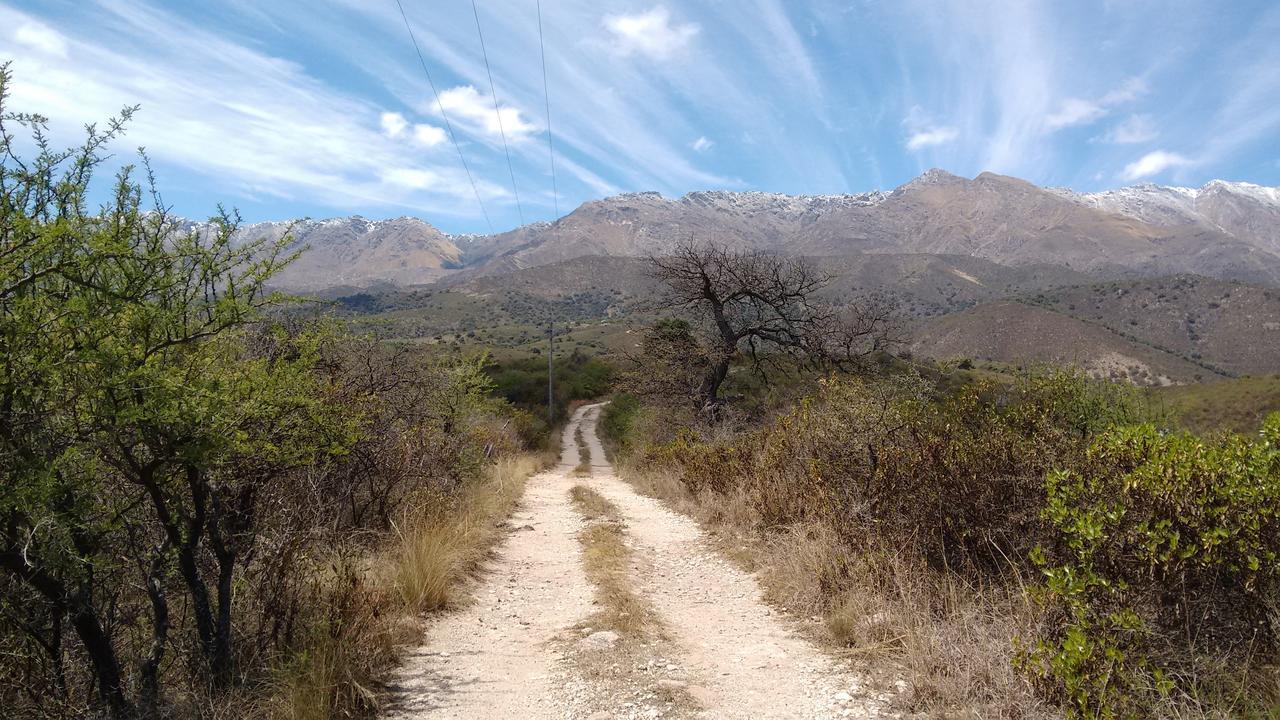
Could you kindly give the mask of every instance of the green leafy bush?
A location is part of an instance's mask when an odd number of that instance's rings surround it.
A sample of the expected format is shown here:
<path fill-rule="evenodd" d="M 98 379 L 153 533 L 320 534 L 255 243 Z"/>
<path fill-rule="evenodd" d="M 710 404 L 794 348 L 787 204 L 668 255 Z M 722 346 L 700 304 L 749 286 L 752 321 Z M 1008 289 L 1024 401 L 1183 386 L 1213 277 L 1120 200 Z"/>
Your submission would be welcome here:
<path fill-rule="evenodd" d="M 1060 617 L 1049 633 L 1028 654 L 1027 663 L 1049 691 L 1063 699 L 1076 717 L 1102 718 L 1144 715 L 1152 702 L 1176 689 L 1189 692 L 1186 679 L 1195 680 L 1197 658 L 1228 653 L 1239 668 L 1277 656 L 1277 580 L 1280 576 L 1280 416 L 1268 418 L 1258 439 L 1235 435 L 1213 443 L 1188 434 L 1163 434 L 1151 425 L 1119 428 L 1096 439 L 1080 467 L 1053 471 L 1047 476 L 1044 515 L 1054 534 L 1034 555 L 1046 574 L 1043 591 Z"/>

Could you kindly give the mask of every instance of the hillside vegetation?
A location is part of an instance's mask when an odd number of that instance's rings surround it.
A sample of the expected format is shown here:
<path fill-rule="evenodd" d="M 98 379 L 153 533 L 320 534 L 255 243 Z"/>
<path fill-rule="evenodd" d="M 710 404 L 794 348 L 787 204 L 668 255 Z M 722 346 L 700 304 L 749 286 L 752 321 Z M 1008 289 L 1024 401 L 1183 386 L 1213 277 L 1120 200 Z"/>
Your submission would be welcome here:
<path fill-rule="evenodd" d="M 1034 297 L 1033 302 L 1079 319 L 1099 325 L 1151 347 L 1232 375 L 1249 375 L 1275 372 L 1280 352 L 1280 290 L 1193 276 L 1175 276 L 1127 282 L 1065 287 Z"/>
<path fill-rule="evenodd" d="M 1056 266 L 1010 267 L 962 256 L 880 254 L 814 258 L 813 263 L 833 279 L 817 296 L 836 307 L 870 303 L 893 308 L 909 333 L 908 349 L 917 356 L 946 360 L 986 361 L 1013 367 L 1048 362 L 1071 364 L 1096 377 L 1153 385 L 1198 383 L 1237 376 L 1280 372 L 1280 290 L 1188 275 L 1144 280 L 1089 282 L 1089 276 Z M 547 323 L 554 319 L 565 342 L 562 350 L 614 356 L 629 353 L 640 330 L 659 316 L 654 312 L 663 293 L 642 259 L 591 257 L 511 272 L 499 278 L 482 277 L 412 290 L 384 289 L 336 296 L 338 309 L 356 329 L 384 339 L 412 342 L 459 351 L 490 349 L 499 357 L 527 358 L 545 351 Z"/>
<path fill-rule="evenodd" d="M 1066 314 L 1016 301 L 1002 301 L 987 304 L 942 318 L 918 330 L 910 346 L 914 354 L 942 359 L 967 359 L 989 361 L 1013 366 L 1051 363 L 1078 367 L 1094 377 L 1143 385 L 1164 385 L 1224 377 L 1207 367 L 1171 353 L 1131 339 L 1101 325 L 1083 321 Z"/>
<path fill-rule="evenodd" d="M 1204 434 L 1226 431 L 1247 434 L 1257 432 L 1266 416 L 1280 411 L 1280 376 L 1271 375 L 1153 389 L 1148 392 L 1154 405 L 1166 411 L 1180 427 Z"/>

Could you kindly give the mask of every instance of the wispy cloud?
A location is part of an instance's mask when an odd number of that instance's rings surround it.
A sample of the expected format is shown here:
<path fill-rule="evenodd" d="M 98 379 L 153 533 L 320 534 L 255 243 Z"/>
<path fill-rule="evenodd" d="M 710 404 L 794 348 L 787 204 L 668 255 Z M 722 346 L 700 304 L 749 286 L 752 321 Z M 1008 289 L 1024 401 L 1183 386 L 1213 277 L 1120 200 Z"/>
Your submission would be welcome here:
<path fill-rule="evenodd" d="M 1053 131 L 1074 126 L 1089 125 L 1106 116 L 1117 106 L 1131 102 L 1147 91 L 1146 82 L 1139 78 L 1129 78 L 1119 86 L 1106 93 L 1096 101 L 1077 98 L 1067 98 L 1060 103 L 1057 110 L 1049 114 L 1044 120 L 1048 130 Z"/>
<path fill-rule="evenodd" d="M 715 143 L 704 136 L 701 136 L 691 143 L 691 148 L 697 152 L 705 152 L 711 149 L 714 144 Z"/>
<path fill-rule="evenodd" d="M 25 19 L 17 25 L 13 37 L 18 44 L 43 54 L 65 59 L 68 51 L 66 39 L 59 33 L 46 25 L 30 19 Z"/>
<path fill-rule="evenodd" d="M 944 126 L 920 131 L 911 134 L 906 141 L 907 150 L 916 151 L 924 148 L 950 143 L 959 137 L 959 129 Z"/>
<path fill-rule="evenodd" d="M 1068 98 L 1062 102 L 1057 110 L 1046 117 L 1045 124 L 1051 130 L 1056 130 L 1067 127 L 1090 124 L 1107 114 L 1107 110 L 1100 104 L 1090 101 L 1077 98 Z"/>
<path fill-rule="evenodd" d="M 927 148 L 942 145 L 955 141 L 960 135 L 959 129 L 953 126 L 937 123 L 919 106 L 913 106 L 901 123 L 907 131 L 905 146 L 909 151 L 917 151 Z"/>
<path fill-rule="evenodd" d="M 265 193 L 282 198 L 301 196 L 336 206 L 398 205 L 432 213 L 473 212 L 472 189 L 458 168 L 431 165 L 406 154 L 397 141 L 409 123 L 400 113 L 381 111 L 366 101 L 338 92 L 306 74 L 301 67 L 243 46 L 145 3 L 108 2 L 104 8 L 118 40 L 80 38 L 74 42 L 51 30 L 35 35 L 23 30 L 40 24 L 20 12 L 0 5 L 0 28 L 14 28 L 8 39 L 29 45 L 35 36 L 49 52 L 19 54 L 14 60 L 13 104 L 54 117 L 56 130 L 69 133 L 79 124 L 101 121 L 126 105 L 142 105 L 129 130 L 130 141 L 144 144 L 154 158 L 214 178 L 216 184 L 250 195 Z M 490 198 L 506 197 L 501 186 L 480 180 L 480 193 Z M 124 55 L 123 48 L 141 49 Z"/>
<path fill-rule="evenodd" d="M 1181 155 L 1163 150 L 1158 150 L 1146 154 L 1137 160 L 1125 166 L 1121 176 L 1127 181 L 1131 181 L 1158 175 L 1170 169 L 1190 165 L 1192 161 Z"/>
<path fill-rule="evenodd" d="M 1137 144 L 1151 141 L 1159 137 L 1159 131 L 1152 117 L 1146 114 L 1134 114 L 1113 127 L 1098 139 L 1104 142 L 1116 144 Z"/>
<path fill-rule="evenodd" d="M 687 46 L 700 33 L 700 27 L 693 23 L 673 23 L 670 12 L 665 6 L 659 5 L 645 12 L 634 14 L 617 14 L 604 16 L 603 25 L 613 37 L 614 46 L 622 55 L 639 54 L 663 61 Z"/>

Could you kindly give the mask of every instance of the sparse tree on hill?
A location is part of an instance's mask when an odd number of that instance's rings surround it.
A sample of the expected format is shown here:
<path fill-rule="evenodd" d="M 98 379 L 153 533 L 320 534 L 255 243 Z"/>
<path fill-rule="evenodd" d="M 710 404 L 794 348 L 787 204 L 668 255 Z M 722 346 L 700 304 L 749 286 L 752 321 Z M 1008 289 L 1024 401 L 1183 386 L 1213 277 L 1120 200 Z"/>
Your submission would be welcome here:
<path fill-rule="evenodd" d="M 711 326 L 702 346 L 705 368 L 696 394 L 705 413 L 714 415 L 722 401 L 721 390 L 734 360 L 745 354 L 753 371 L 765 378 L 770 367 L 780 367 L 783 359 L 815 366 L 856 367 L 896 343 L 900 333 L 892 307 L 868 303 L 836 308 L 820 302 L 818 294 L 833 278 L 803 258 L 781 256 L 757 250 L 739 250 L 715 243 L 701 243 L 691 240 L 679 244 L 670 255 L 650 258 L 653 275 L 667 286 L 668 292 L 663 301 L 667 307 L 697 311 Z"/>

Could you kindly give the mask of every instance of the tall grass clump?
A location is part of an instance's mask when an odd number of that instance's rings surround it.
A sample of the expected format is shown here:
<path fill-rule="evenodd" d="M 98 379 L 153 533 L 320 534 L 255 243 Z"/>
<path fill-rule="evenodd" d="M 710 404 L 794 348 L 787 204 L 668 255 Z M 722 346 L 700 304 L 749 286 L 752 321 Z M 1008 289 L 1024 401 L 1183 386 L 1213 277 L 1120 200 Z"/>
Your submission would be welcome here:
<path fill-rule="evenodd" d="M 403 603 L 412 610 L 422 612 L 445 608 L 457 601 L 462 579 L 475 572 L 501 532 L 501 525 L 511 513 L 523 492 L 524 481 L 536 469 L 538 459 L 525 455 L 502 459 L 489 468 L 483 479 L 471 484 L 456 496 L 441 502 L 439 498 L 430 498 L 406 511 L 402 520 L 395 528 L 396 537 L 394 557 L 395 585 Z"/>

